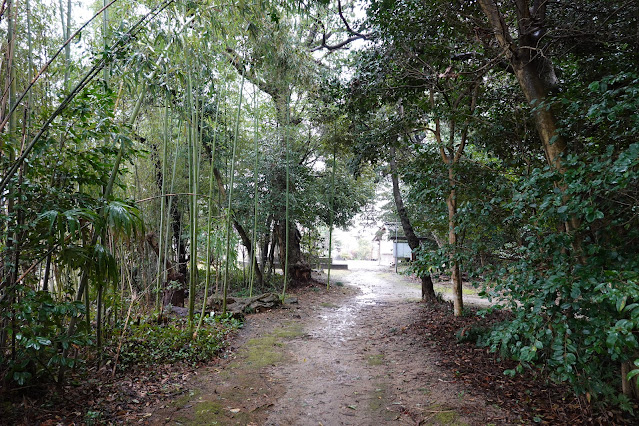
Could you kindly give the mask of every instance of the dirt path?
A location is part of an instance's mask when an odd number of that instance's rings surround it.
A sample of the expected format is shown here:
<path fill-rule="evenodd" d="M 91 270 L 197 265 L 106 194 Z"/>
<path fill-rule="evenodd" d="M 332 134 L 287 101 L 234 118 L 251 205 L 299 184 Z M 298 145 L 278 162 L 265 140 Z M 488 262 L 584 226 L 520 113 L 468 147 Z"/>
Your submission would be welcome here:
<path fill-rule="evenodd" d="M 333 286 L 329 292 L 319 286 L 295 295 L 300 301 L 289 309 L 251 315 L 236 344 L 237 350 L 219 365 L 200 370 L 188 394 L 155 412 L 148 420 L 153 424 L 357 425 L 402 424 L 504 424 L 510 416 L 457 382 L 451 374 L 438 367 L 438 356 L 405 332 L 405 327 L 413 322 L 420 290 L 417 286 L 371 263 L 350 265 L 351 271 L 334 271 L 332 275 Z"/>

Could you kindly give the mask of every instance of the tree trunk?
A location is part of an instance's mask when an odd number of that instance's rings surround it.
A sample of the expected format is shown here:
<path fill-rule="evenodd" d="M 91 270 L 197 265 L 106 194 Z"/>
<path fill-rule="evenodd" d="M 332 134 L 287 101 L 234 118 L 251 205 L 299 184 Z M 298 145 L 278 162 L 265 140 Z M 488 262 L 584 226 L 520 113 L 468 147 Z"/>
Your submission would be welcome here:
<path fill-rule="evenodd" d="M 301 248 L 301 235 L 295 223 L 292 220 L 289 225 L 288 263 L 288 276 L 292 284 L 308 282 L 311 278 L 311 268 L 303 259 Z M 285 267 L 286 249 L 286 228 L 285 223 L 283 220 L 275 227 L 278 241 L 280 264 L 283 271 Z"/>
<path fill-rule="evenodd" d="M 266 232 L 263 236 L 262 246 L 260 254 L 261 254 L 260 264 L 263 274 L 266 274 L 267 268 L 267 262 L 270 243 L 271 235 L 270 228 L 271 230 L 271 219 L 270 214 L 267 220 Z"/>
<path fill-rule="evenodd" d="M 420 244 L 419 238 L 415 234 L 407 212 L 403 202 L 399 185 L 399 179 L 397 171 L 395 147 L 390 147 L 390 166 L 393 190 L 393 194 L 396 207 L 404 233 L 407 238 L 408 244 L 412 251 L 414 252 L 419 248 Z M 428 272 L 420 276 L 422 284 L 422 299 L 432 302 L 437 301 L 435 293 L 432 278 Z"/>
<path fill-rule="evenodd" d="M 249 259 L 252 259 L 253 264 L 253 268 L 257 281 L 258 286 L 262 287 L 263 281 L 263 274 L 258 262 L 257 254 L 253 255 L 254 247 L 250 238 L 242 226 L 234 218 L 233 223 L 236 230 L 240 236 L 243 245 L 244 245 L 248 252 Z M 257 247 L 257 241 L 255 244 L 255 250 Z"/>
<path fill-rule="evenodd" d="M 163 305 L 183 306 L 185 298 L 184 289 L 186 286 L 186 275 L 179 271 L 179 269 L 168 258 L 164 258 L 164 266 L 167 271 L 167 281 L 163 284 L 164 290 L 163 299 Z M 158 238 L 155 232 L 150 232 L 145 236 L 145 240 L 149 245 L 158 257 L 158 261 L 160 261 L 159 245 Z M 171 288 L 170 285 L 171 281 L 177 282 L 180 284 L 180 288 Z"/>
<path fill-rule="evenodd" d="M 268 257 L 268 278 L 269 276 L 269 279 L 273 272 L 274 266 L 275 248 L 277 244 L 275 238 L 276 238 L 274 234 L 273 233 L 271 237 L 271 242 Z"/>
<path fill-rule="evenodd" d="M 537 131 L 541 141 L 549 165 L 562 174 L 566 172 L 561 157 L 567 146 L 565 140 L 557 131 L 557 121 L 551 104 L 539 108 L 540 104 L 546 101 L 551 88 L 556 85 L 557 80 L 552 62 L 548 58 L 539 48 L 539 37 L 546 32 L 545 24 L 546 2 L 536 0 L 530 8 L 527 0 L 516 0 L 515 5 L 518 23 L 518 43 L 514 42 L 502 14 L 493 0 L 480 0 L 479 2 L 493 29 L 495 37 L 510 63 L 523 93 L 527 100 L 535 109 L 533 114 Z M 577 230 L 580 226 L 580 220 L 573 215 L 565 225 L 567 232 Z M 581 242 L 577 237 L 572 247 L 578 255 L 582 257 Z M 559 183 L 559 189 L 565 194 L 566 188 L 565 184 Z M 564 194 L 564 203 L 568 201 L 568 196 Z"/>
<path fill-rule="evenodd" d="M 184 306 L 184 302 L 186 295 L 186 279 L 189 275 L 188 266 L 189 261 L 187 257 L 187 250 L 186 245 L 182 237 L 182 219 L 181 214 L 175 202 L 171 205 L 171 226 L 173 234 L 174 246 L 176 251 L 177 267 L 178 274 L 185 277 L 183 281 L 174 280 L 181 283 L 183 282 L 183 286 L 175 290 L 171 299 L 170 303 L 176 306 Z"/>
<path fill-rule="evenodd" d="M 244 246 L 247 250 L 249 256 L 253 261 L 254 272 L 256 276 L 258 284 L 261 286 L 264 280 L 262 271 L 258 262 L 257 256 L 253 256 L 254 245 L 244 227 L 233 217 L 232 222 L 235 229 L 238 233 Z M 226 200 L 226 192 L 224 188 L 224 185 L 221 174 L 217 168 L 213 168 L 213 172 L 215 177 L 222 200 Z M 257 241 L 255 244 L 255 249 L 257 249 Z"/>
<path fill-rule="evenodd" d="M 538 34 L 544 33 L 545 7 L 545 2 L 535 2 L 534 8 L 529 8 L 527 0 L 516 0 L 516 8 L 519 30 L 518 46 L 513 40 L 502 14 L 493 0 L 478 0 L 492 27 L 497 41 L 506 54 L 525 97 L 530 104 L 537 106 L 546 100 L 549 89 L 556 79 L 552 63 L 538 49 Z M 551 108 L 538 108 L 534 114 L 536 127 L 546 153 L 549 164 L 558 170 L 562 171 L 562 165 L 559 156 L 566 149 L 566 144 L 562 137 L 557 133 L 556 119 Z"/>
<path fill-rule="evenodd" d="M 463 305 L 462 278 L 460 272 L 460 268 L 458 260 L 456 259 L 457 251 L 456 214 L 457 204 L 455 185 L 454 163 L 448 162 L 449 184 L 451 188 L 447 201 L 449 229 L 448 242 L 451 248 L 449 257 L 450 261 L 451 279 L 451 283 L 453 290 L 454 316 L 462 316 Z"/>
<path fill-rule="evenodd" d="M 469 87 L 467 92 L 460 93 L 454 102 L 455 110 L 465 98 L 466 94 L 470 94 L 469 111 L 461 132 L 458 145 L 455 146 L 456 121 L 452 118 L 448 123 L 448 143 L 444 145 L 442 136 L 440 119 L 435 117 L 435 135 L 439 148 L 441 157 L 448 169 L 448 182 L 450 191 L 446 201 L 448 210 L 448 220 L 449 230 L 448 234 L 449 252 L 449 265 L 451 272 L 451 282 L 453 290 L 454 304 L 454 316 L 461 316 L 463 309 L 462 276 L 461 278 L 459 261 L 457 260 L 458 244 L 456 225 L 457 201 L 456 188 L 455 165 L 459 163 L 464 151 L 471 119 L 476 107 L 479 88 L 482 79 L 478 78 L 474 81 L 473 85 Z M 430 98 L 431 106 L 435 108 L 434 93 L 431 89 Z"/>
<path fill-rule="evenodd" d="M 44 292 L 48 292 L 49 290 L 49 286 L 48 286 L 51 267 L 52 261 L 52 253 L 48 253 L 46 260 L 45 269 L 42 287 L 42 291 Z M 51 252 L 51 246 L 50 244 L 49 249 Z"/>

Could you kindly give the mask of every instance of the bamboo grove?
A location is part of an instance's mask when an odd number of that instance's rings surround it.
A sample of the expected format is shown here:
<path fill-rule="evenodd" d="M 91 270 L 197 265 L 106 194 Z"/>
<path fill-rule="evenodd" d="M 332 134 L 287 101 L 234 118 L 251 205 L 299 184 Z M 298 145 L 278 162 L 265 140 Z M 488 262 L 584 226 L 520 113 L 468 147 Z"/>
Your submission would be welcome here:
<path fill-rule="evenodd" d="M 64 384 L 66 373 L 85 360 L 109 365 L 116 374 L 119 354 L 134 317 L 160 322 L 168 309 L 185 310 L 187 332 L 197 339 L 210 313 L 209 295 L 222 295 L 224 313 L 227 293 L 251 295 L 272 290 L 285 298 L 287 287 L 310 279 L 309 255 L 317 256 L 319 237 L 330 226 L 345 226 L 368 199 L 372 185 L 350 185 L 344 162 L 329 161 L 339 143 L 304 111 L 314 108 L 316 85 L 325 69 L 315 69 L 310 51 L 303 47 L 302 23 L 293 9 L 273 4 L 224 4 L 167 0 L 157 3 L 112 1 L 94 5 L 87 23 L 73 19 L 88 8 L 61 0 L 57 2 L 8 2 L 2 12 L 2 30 L 6 41 L 2 65 L 1 205 L 0 290 L 2 365 L 6 381 L 21 386 L 40 379 Z M 333 184 L 336 173 L 344 180 L 342 186 Z"/>

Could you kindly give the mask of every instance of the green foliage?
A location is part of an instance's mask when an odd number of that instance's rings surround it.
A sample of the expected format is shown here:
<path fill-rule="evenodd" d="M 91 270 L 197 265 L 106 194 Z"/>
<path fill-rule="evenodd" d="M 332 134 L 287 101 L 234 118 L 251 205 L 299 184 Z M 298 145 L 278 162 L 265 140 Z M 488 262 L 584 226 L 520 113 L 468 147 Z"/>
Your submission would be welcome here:
<path fill-rule="evenodd" d="M 512 189 L 510 180 L 496 169 L 503 164 L 498 158 L 487 155 L 476 145 L 471 145 L 467 147 L 468 154 L 455 167 L 455 173 L 457 177 L 458 211 L 455 218 L 457 223 L 456 231 L 461 237 L 455 250 L 446 243 L 439 247 L 434 243 L 423 243 L 419 250 L 416 261 L 411 264 L 412 272 L 418 274 L 444 272 L 449 268 L 451 251 L 462 265 L 464 270 L 472 275 L 482 274 L 481 255 L 493 262 L 499 262 L 492 253 L 495 248 L 515 243 L 516 230 L 504 220 L 509 212 L 502 206 L 489 200 L 510 196 Z M 408 188 L 405 198 L 409 206 L 415 226 L 422 235 L 437 234 L 442 241 L 448 232 L 448 214 L 445 201 L 450 188 L 446 178 L 446 166 L 439 157 L 434 143 L 426 141 L 419 144 L 410 145 L 414 154 L 412 161 L 402 164 L 403 180 Z"/>
<path fill-rule="evenodd" d="M 458 343 L 469 342 L 473 344 L 483 342 L 488 334 L 492 331 L 490 329 L 484 326 L 472 326 L 468 327 L 464 327 L 458 330 L 455 334 L 456 339 Z"/>
<path fill-rule="evenodd" d="M 83 324 L 71 335 L 67 334 L 66 325 L 70 318 L 84 316 L 85 308 L 82 303 L 69 301 L 55 301 L 49 292 L 37 292 L 28 287 L 21 286 L 16 289 L 18 293 L 19 301 L 11 305 L 11 310 L 6 308 L 6 300 L 0 306 L 3 320 L 10 324 L 7 330 L 10 339 L 15 339 L 16 346 L 15 354 L 0 353 L 1 374 L 10 382 L 22 386 L 35 382 L 54 380 L 58 367 L 75 367 L 81 360 L 72 356 L 62 356 L 61 349 L 89 347 L 92 343 Z"/>
<path fill-rule="evenodd" d="M 457 190 L 458 210 L 455 219 L 458 247 L 422 248 L 413 269 L 420 274 L 447 268 L 451 252 L 467 271 L 485 275 L 488 294 L 504 302 L 516 316 L 485 337 L 491 347 L 521 362 L 509 375 L 533 366 L 544 368 L 553 380 L 570 383 L 578 394 L 590 393 L 600 405 L 613 404 L 629 410 L 628 399 L 618 395 L 620 364 L 635 361 L 639 355 L 636 305 L 639 288 L 639 206 L 639 152 L 638 135 L 639 79 L 636 74 L 637 51 L 633 47 L 635 6 L 613 1 L 620 13 L 610 14 L 610 5 L 579 1 L 579 13 L 562 3 L 549 4 L 545 16 L 547 28 L 564 35 L 540 49 L 561 77 L 559 85 L 549 88 L 546 100 L 531 109 L 513 75 L 485 62 L 502 54 L 491 45 L 493 38 L 471 23 L 487 21 L 477 2 L 410 1 L 393 2 L 382 0 L 371 2 L 367 14 L 377 42 L 354 57 L 356 70 L 350 82 L 333 91 L 347 98 L 348 113 L 353 117 L 354 164 L 381 163 L 390 144 L 396 147 L 415 141 L 400 175 L 407 185 L 409 209 L 424 232 L 445 236 L 446 196 L 452 185 Z M 455 107 L 455 96 L 467 82 L 467 76 L 484 71 L 475 120 L 469 130 L 467 156 L 454 166 L 455 183 L 447 182 L 445 166 L 437 162 L 438 147 L 429 139 L 438 118 L 443 126 L 454 120 L 462 124 L 465 119 Z M 567 146 L 559 168 L 547 166 L 535 128 L 536 112 L 552 111 Z M 605 19 L 607 31 L 583 39 L 570 36 L 565 23 L 588 33 L 599 18 Z M 503 3 L 496 6 L 511 30 L 517 26 L 515 9 Z M 629 376 L 637 378 L 638 367 Z"/>
<path fill-rule="evenodd" d="M 600 148 L 590 145 L 590 152 L 566 156 L 564 174 L 548 168 L 538 169 L 521 181 L 512 199 L 504 207 L 512 212 L 507 221 L 522 227 L 524 240 L 512 262 L 495 268 L 492 277 L 498 283 L 490 294 L 506 298 L 516 318 L 497 327 L 488 340 L 493 350 L 504 349 L 520 362 L 518 371 L 530 365 L 545 366 L 554 380 L 570 383 L 580 395 L 587 392 L 604 400 L 616 400 L 620 363 L 637 359 L 639 346 L 636 336 L 639 331 L 639 245 L 639 217 L 631 200 L 636 199 L 639 186 L 639 144 L 633 143 L 625 148 L 607 144 Z M 566 223 L 578 223 L 579 227 L 570 233 L 558 231 Z M 611 119 L 594 114 L 588 117 L 596 121 Z M 564 193 L 558 189 L 560 185 L 565 187 Z"/>
<path fill-rule="evenodd" d="M 129 203 L 117 200 L 113 200 L 106 204 L 104 211 L 105 224 L 111 233 L 117 237 L 131 238 L 140 232 L 143 232 L 144 227 L 138 210 L 133 203 Z"/>
<path fill-rule="evenodd" d="M 189 364 L 196 364 L 214 359 L 225 344 L 225 337 L 228 333 L 241 327 L 241 322 L 228 315 L 206 316 L 203 324 L 195 338 L 185 321 L 173 320 L 167 324 L 146 323 L 138 326 L 132 325 L 131 332 L 122 347 L 120 358 L 120 368 L 129 368 L 135 365 L 140 366 L 151 366 L 160 363 L 170 363 L 183 362 Z"/>
<path fill-rule="evenodd" d="M 157 258 L 133 243 L 146 225 L 158 231 L 160 188 L 166 192 L 170 159 L 157 148 L 165 140 L 177 171 L 170 185 L 172 208 L 167 211 L 163 243 L 177 276 L 189 276 L 185 266 L 190 260 L 192 272 L 205 257 L 199 249 L 208 239 L 200 222 L 223 195 L 213 194 L 213 203 L 191 193 L 204 187 L 215 167 L 229 185 L 231 146 L 238 147 L 233 202 L 229 213 L 247 229 L 253 222 L 254 193 L 258 195 L 257 241 L 274 243 L 273 227 L 283 222 L 288 199 L 290 216 L 308 239 L 333 218 L 336 226 L 345 226 L 373 194 L 372 181 L 387 173 L 383 168 L 391 146 L 396 149 L 406 203 L 418 233 L 440 241 L 449 232 L 445 199 L 454 187 L 458 203 L 454 231 L 459 237 L 455 247 L 424 244 L 413 267 L 419 275 L 448 268 L 451 256 L 472 274 L 484 274 L 492 286 L 485 291 L 503 300 L 516 316 L 486 336 L 489 345 L 520 360 L 519 371 L 534 365 L 545 368 L 553 379 L 573 384 L 575 391 L 629 406 L 615 394 L 620 362 L 635 362 L 631 377 L 639 376 L 639 206 L 639 114 L 636 36 L 637 5 L 632 2 L 548 2 L 539 52 L 556 69 L 560 83 L 536 109 L 556 113 L 560 132 L 568 146 L 559 171 L 546 166 L 535 128 L 535 116 L 503 58 L 477 2 L 429 0 L 374 0 L 367 5 L 367 19 L 352 26 L 367 31 L 368 44 L 347 59 L 335 52 L 319 61 L 311 52 L 320 33 L 345 35 L 328 2 L 313 3 L 313 17 L 300 16 L 288 5 L 239 2 L 220 9 L 205 3 L 173 4 L 126 32 L 142 9 L 127 3 L 114 3 L 105 34 L 87 29 L 82 35 L 97 62 L 103 58 L 109 69 L 66 104 L 70 85 L 83 73 L 85 51 L 74 43 L 71 63 L 53 62 L 16 110 L 15 121 L 0 137 L 0 176 L 8 184 L 0 199 L 0 314 L 2 321 L 0 360 L 5 376 L 19 386 L 53 378 L 58 368 L 76 366 L 79 360 L 63 354 L 68 348 L 87 353 L 92 344 L 86 319 L 98 293 L 118 324 L 119 301 L 148 286 L 148 282 L 129 283 L 119 274 L 147 279 L 157 271 Z M 225 333 L 238 324 L 208 323 L 194 341 L 183 323 L 132 326 L 132 338 L 124 341 L 123 366 L 180 360 L 194 364 L 218 352 Z M 19 71 L 14 81 L 20 94 L 61 41 L 49 31 L 59 25 L 57 14 L 36 0 L 29 16 L 18 3 L 20 23 L 0 81 L 10 92 L 11 66 Z M 218 206 L 211 233 L 213 265 L 236 264 L 236 251 L 223 256 L 225 211 Z M 458 145 L 463 123 L 470 123 L 464 155 L 447 171 L 433 134 L 436 121 L 443 144 Z M 16 158 L 61 101 L 65 105 L 16 173 Z M 237 107 L 240 74 L 254 85 L 256 106 Z M 482 81 L 473 115 L 468 118 L 466 107 L 473 81 Z M 247 291 L 244 270 L 231 267 L 233 291 Z M 253 113 L 259 116 L 259 164 L 254 171 Z M 514 30 L 517 13 L 507 2 L 498 2 L 507 24 Z M 78 292 L 78 277 L 88 278 L 88 299 L 80 303 Z M 129 115 L 138 98 L 144 110 L 134 127 Z M 337 152 L 335 197 L 329 163 Z M 117 198 L 103 193 L 111 178 L 115 178 Z M 282 277 L 275 273 L 264 289 L 280 288 Z M 186 167 L 184 140 L 188 128 L 191 157 Z M 355 67 L 348 83 L 341 70 L 346 63 Z M 241 118 L 237 132 L 232 132 L 236 107 Z M 122 146 L 122 166 L 111 175 Z M 132 199 L 148 201 L 139 212 Z M 373 175 L 368 165 L 381 166 Z"/>

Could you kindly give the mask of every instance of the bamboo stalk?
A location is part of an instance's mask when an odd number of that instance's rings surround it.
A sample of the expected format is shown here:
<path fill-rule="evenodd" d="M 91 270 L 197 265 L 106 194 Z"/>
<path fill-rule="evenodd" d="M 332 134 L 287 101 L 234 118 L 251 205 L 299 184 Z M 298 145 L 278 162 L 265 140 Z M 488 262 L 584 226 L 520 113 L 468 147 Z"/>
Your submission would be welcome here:
<path fill-rule="evenodd" d="M 288 280 L 288 269 L 290 229 L 289 216 L 289 197 L 290 189 L 289 144 L 290 109 L 290 100 L 291 94 L 289 90 L 286 107 L 286 120 L 285 139 L 286 161 L 286 189 L 285 224 L 285 253 L 284 276 L 283 290 L 281 296 L 282 302 L 285 298 Z"/>
<path fill-rule="evenodd" d="M 160 309 L 160 291 L 162 278 L 164 267 L 163 248 L 164 250 L 164 233 L 162 232 L 164 228 L 165 206 L 166 202 L 164 196 L 165 192 L 166 180 L 167 155 L 168 135 L 169 107 L 168 109 L 169 99 L 169 94 L 167 90 L 165 98 L 164 118 L 163 127 L 162 167 L 162 180 L 160 206 L 160 220 L 158 242 L 158 268 L 156 282 L 156 295 L 155 306 L 158 313 Z"/>
<path fill-rule="evenodd" d="M 14 58 L 15 40 L 15 6 L 12 0 L 7 0 L 7 14 L 8 18 L 7 29 L 7 61 L 8 92 L 9 109 L 15 108 L 15 95 L 16 91 Z M 17 225 L 12 231 L 7 224 L 6 249 L 6 265 L 14 265 L 7 270 L 7 277 L 0 277 L 3 281 L 8 282 L 7 291 L 8 303 L 13 304 L 15 295 L 15 279 L 18 266 L 17 259 L 11 259 L 12 254 L 17 254 L 19 251 L 17 247 L 18 243 L 18 237 L 16 239 Z M 9 141 L 11 142 L 15 135 L 17 124 L 15 116 L 11 116 L 9 123 Z M 14 213 L 15 203 L 15 198 L 20 198 L 12 196 L 8 198 L 7 207 L 7 212 L 9 217 Z M 15 332 L 11 332 L 11 353 L 12 359 L 15 359 L 16 353 L 16 341 Z M 0 343 L 3 347 L 8 336 L 7 329 L 3 324 Z M 10 315 L 11 321 L 11 328 L 15 331 L 16 319 L 13 310 Z M 9 150 L 10 161 L 14 160 L 13 150 Z M 10 185 L 9 194 L 14 192 L 13 184 Z"/>
<path fill-rule="evenodd" d="M 107 64 L 106 60 L 102 59 L 91 68 L 74 87 L 71 91 L 61 102 L 42 125 L 38 132 L 24 150 L 20 157 L 15 160 L 0 182 L 0 194 L 4 191 L 10 180 L 46 132 L 51 124 L 67 107 L 71 102 L 97 75 Z M 166 0 L 146 14 L 135 23 L 127 33 L 129 36 L 133 36 L 141 30 L 145 21 L 150 17 L 153 19 L 163 10 L 175 0 Z M 31 88 L 34 81 L 32 81 L 5 117 L 0 125 L 1 130 L 8 122 L 15 117 L 14 112 L 17 104 L 21 102 L 27 91 Z M 116 52 L 123 47 L 119 41 L 114 47 Z"/>
<path fill-rule="evenodd" d="M 208 213 L 207 224 L 207 240 L 206 244 L 207 262 L 205 280 L 205 288 L 201 313 L 194 336 L 195 338 L 199 330 L 202 326 L 206 308 L 207 298 L 210 286 L 211 258 L 211 226 L 213 205 L 212 200 L 214 184 L 214 175 L 213 170 L 215 162 L 217 135 L 217 126 L 219 113 L 220 97 L 221 97 L 219 93 L 216 102 L 216 109 L 214 125 L 215 132 L 213 142 L 211 149 L 211 163 L 209 173 Z"/>
<path fill-rule="evenodd" d="M 182 133 L 178 132 L 178 138 L 176 142 L 176 146 L 172 169 L 171 186 L 170 191 L 172 192 L 174 188 L 177 167 L 178 155 L 180 148 L 180 137 Z M 167 216 L 166 231 L 166 240 L 169 240 L 170 225 L 170 221 Z M 167 209 L 167 213 L 169 216 L 172 208 L 173 201 L 173 197 L 170 197 L 168 203 Z M 165 244 L 164 260 L 168 258 L 168 249 L 171 244 Z M 163 281 L 166 281 L 167 277 L 167 273 L 166 268 L 164 268 Z M 164 306 L 162 302 L 160 305 L 160 315 L 162 315 Z"/>
<path fill-rule="evenodd" d="M 243 71 L 242 74 L 239 97 L 234 133 L 232 155 L 230 171 L 228 197 L 228 205 L 226 227 L 226 255 L 225 272 L 223 286 L 223 313 L 226 314 L 226 299 L 228 290 L 229 270 L 230 237 L 231 229 L 232 215 L 231 210 L 232 208 L 233 194 L 236 152 L 239 129 L 239 122 L 240 118 L 243 92 L 245 76 Z"/>
<path fill-rule="evenodd" d="M 189 250 L 189 291 L 188 314 L 188 319 L 189 327 L 192 332 L 194 311 L 195 283 L 195 277 L 194 272 L 196 262 L 194 258 L 194 247 L 196 243 L 194 235 L 194 220 L 195 216 L 193 210 L 193 199 L 196 195 L 191 195 L 189 198 L 189 237 L 190 241 Z M 187 129 L 188 162 L 189 182 L 190 193 L 195 194 L 194 188 L 194 178 L 193 161 L 194 154 L 192 124 Z M 189 100 L 188 105 L 192 109 L 191 98 L 191 90 L 190 71 L 187 86 L 187 91 Z"/>
<path fill-rule="evenodd" d="M 103 288 L 101 280 L 98 280 L 96 284 L 98 293 L 97 297 L 96 306 L 96 356 L 99 369 L 100 363 L 102 340 L 102 318 Z M 65 48 L 65 59 L 66 63 L 65 76 L 65 85 L 69 82 L 70 51 L 70 43 Z M 107 46 L 107 39 L 108 17 L 106 9 L 103 15 L 103 30 L 102 37 L 105 50 Z M 67 5 L 66 31 L 65 36 L 70 35 L 71 4 L 71 0 L 68 0 Z M 103 77 L 105 84 L 105 88 L 109 83 L 109 74 L 106 67 L 103 70 Z M 87 311 L 87 323 L 89 320 L 89 286 L 86 287 Z M 103 230 L 102 240 L 105 245 L 106 230 Z M 108 144 L 110 138 L 108 134 L 105 137 L 105 144 Z M 103 0 L 103 6 L 106 6 L 108 0 Z M 124 150 L 121 142 L 120 151 Z"/>
<path fill-rule="evenodd" d="M 197 257 L 198 249 L 197 245 L 198 225 L 197 211 L 198 211 L 197 201 L 199 170 L 198 123 L 200 115 L 198 111 L 198 100 L 193 98 L 193 78 L 191 70 L 192 68 L 190 61 L 189 49 L 185 47 L 185 56 L 188 70 L 187 75 L 187 102 L 190 114 L 190 125 L 188 130 L 189 162 L 189 181 L 192 194 L 190 198 L 190 258 L 188 322 L 190 331 L 193 332 L 194 322 L 196 285 L 198 280 L 198 274 Z"/>
<path fill-rule="evenodd" d="M 250 274 L 249 297 L 252 297 L 254 280 L 255 280 L 255 269 L 257 266 L 256 261 L 257 249 L 258 245 L 257 240 L 257 229 L 258 207 L 258 172 L 259 160 L 258 137 L 258 124 L 259 114 L 257 109 L 258 105 L 257 96 L 257 89 L 255 89 L 254 98 L 254 150 L 255 154 L 254 171 L 254 220 L 252 237 L 253 243 L 253 249 L 251 255 L 250 266 L 251 264 Z"/>

